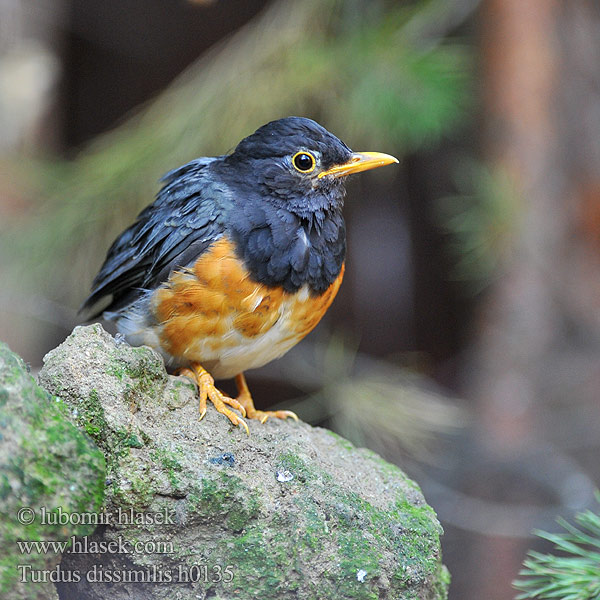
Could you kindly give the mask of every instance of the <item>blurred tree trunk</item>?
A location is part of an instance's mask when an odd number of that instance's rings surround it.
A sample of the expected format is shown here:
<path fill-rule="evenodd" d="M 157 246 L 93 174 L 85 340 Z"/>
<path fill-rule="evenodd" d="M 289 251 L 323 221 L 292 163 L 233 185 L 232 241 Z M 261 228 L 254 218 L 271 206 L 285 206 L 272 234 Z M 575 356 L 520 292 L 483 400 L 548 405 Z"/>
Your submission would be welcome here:
<path fill-rule="evenodd" d="M 58 58 L 59 36 L 64 20 L 64 0 L 1 0 L 0 5 L 0 153 L 19 151 L 27 154 L 34 149 L 51 150 L 55 144 L 58 128 L 58 120 L 56 108 L 56 91 L 60 71 Z"/>
<path fill-rule="evenodd" d="M 527 442 L 539 408 L 577 402 L 590 403 L 598 409 L 599 371 L 596 360 L 600 355 L 600 70 L 600 4 L 590 0 L 561 3 L 554 0 L 488 0 L 484 5 L 482 25 L 484 108 L 488 125 L 484 133 L 485 152 L 490 162 L 507 170 L 519 190 L 520 206 L 502 273 L 488 294 L 478 325 L 478 338 L 472 366 L 471 389 L 478 401 L 483 429 L 488 443 L 497 442 L 498 451 L 515 450 L 515 444 Z"/>
<path fill-rule="evenodd" d="M 34 193 L 21 172 L 14 173 L 19 164 L 13 157 L 51 154 L 56 151 L 59 141 L 60 113 L 57 109 L 57 95 L 60 72 L 59 52 L 62 34 L 64 30 L 65 0 L 0 0 L 0 222 L 6 222 L 9 217 L 23 214 L 30 209 L 31 201 L 29 195 Z M 32 317 L 15 314 L 14 307 L 20 302 L 7 292 L 5 264 L 0 260 L 0 280 L 5 284 L 0 291 L 0 312 L 11 315 L 10 319 L 3 320 L 0 335 L 10 346 L 26 350 L 35 348 L 38 342 L 38 331 L 28 326 Z"/>
<path fill-rule="evenodd" d="M 495 284 L 485 304 L 480 324 L 476 360 L 478 368 L 474 386 L 480 409 L 483 429 L 500 448 L 514 447 L 514 443 L 525 438 L 531 426 L 531 411 L 538 395 L 539 370 L 552 343 L 558 321 L 555 286 L 560 274 L 561 252 L 568 224 L 566 211 L 561 208 L 565 185 L 556 145 L 557 136 L 553 100 L 557 84 L 557 56 L 553 34 L 557 17 L 557 3 L 553 0 L 488 0 L 484 5 L 482 28 L 483 96 L 487 127 L 484 133 L 485 153 L 492 164 L 506 170 L 516 184 L 520 199 L 519 222 L 513 224 L 515 237 L 501 277 Z"/>
<path fill-rule="evenodd" d="M 489 291 L 479 317 L 473 354 L 469 366 L 468 393 L 477 401 L 480 441 L 496 457 L 519 452 L 541 434 L 554 444 L 573 444 L 565 438 L 576 429 L 574 405 L 598 412 L 600 352 L 600 75 L 598 69 L 600 62 L 600 9 L 596 0 L 575 0 L 564 4 L 554 0 L 488 0 L 483 4 L 481 33 L 484 116 L 483 148 L 490 163 L 507 171 L 516 185 L 520 205 L 502 272 Z M 524 550 L 522 541 L 483 537 L 479 555 L 490 558 L 477 570 L 476 596 L 490 600 L 513 597 L 504 583 L 516 575 Z M 555 437 L 551 414 L 561 423 L 562 439 Z M 494 501 L 507 500 L 495 495 Z"/>

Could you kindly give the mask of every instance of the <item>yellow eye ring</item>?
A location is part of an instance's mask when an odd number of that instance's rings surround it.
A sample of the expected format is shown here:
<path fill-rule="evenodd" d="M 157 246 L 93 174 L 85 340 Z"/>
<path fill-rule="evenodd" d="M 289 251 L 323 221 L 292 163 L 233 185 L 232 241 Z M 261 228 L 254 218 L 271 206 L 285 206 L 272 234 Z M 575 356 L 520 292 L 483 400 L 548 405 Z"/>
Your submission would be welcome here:
<path fill-rule="evenodd" d="M 316 160 L 314 156 L 310 153 L 306 151 L 298 151 L 292 158 L 292 163 L 295 169 L 301 173 L 306 174 L 312 172 L 316 167 Z"/>

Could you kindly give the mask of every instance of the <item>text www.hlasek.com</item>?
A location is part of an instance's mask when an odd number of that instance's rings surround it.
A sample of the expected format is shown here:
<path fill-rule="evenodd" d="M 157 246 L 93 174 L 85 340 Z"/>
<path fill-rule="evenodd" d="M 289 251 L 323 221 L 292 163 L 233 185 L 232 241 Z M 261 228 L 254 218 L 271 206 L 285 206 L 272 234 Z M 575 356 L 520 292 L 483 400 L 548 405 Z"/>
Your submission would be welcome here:
<path fill-rule="evenodd" d="M 109 541 L 102 540 L 98 541 L 90 540 L 86 537 L 78 538 L 72 536 L 68 540 L 24 541 L 16 541 L 21 554 L 45 554 L 49 553 L 58 554 L 90 554 L 174 554 L 173 542 L 167 541 L 143 541 L 131 542 L 120 537 Z"/>

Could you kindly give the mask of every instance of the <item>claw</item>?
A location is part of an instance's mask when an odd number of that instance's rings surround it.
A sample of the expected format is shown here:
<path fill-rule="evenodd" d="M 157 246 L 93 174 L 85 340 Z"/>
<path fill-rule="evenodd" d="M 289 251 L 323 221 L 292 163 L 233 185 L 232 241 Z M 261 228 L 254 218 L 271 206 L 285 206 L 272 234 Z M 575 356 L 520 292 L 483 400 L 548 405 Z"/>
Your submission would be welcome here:
<path fill-rule="evenodd" d="M 244 428 L 248 436 L 250 436 L 250 432 L 247 424 L 243 418 L 238 417 L 238 421 Z"/>
<path fill-rule="evenodd" d="M 299 422 L 300 420 L 298 416 L 292 411 L 288 410 L 284 410 L 282 411 L 277 411 L 280 412 L 285 413 L 285 416 L 288 417 L 292 418 L 294 421 Z"/>
<path fill-rule="evenodd" d="M 291 418 L 298 422 L 299 422 L 299 418 L 293 411 L 285 410 L 269 411 L 265 411 L 255 410 L 253 414 L 255 415 L 250 418 L 255 418 L 259 419 L 261 423 L 264 423 L 271 417 L 282 419 Z"/>
<path fill-rule="evenodd" d="M 243 373 L 235 377 L 239 394 L 237 399 L 228 397 L 216 388 L 213 377 L 199 364 L 194 363 L 188 368 L 181 368 L 177 373 L 190 379 L 198 386 L 199 402 L 199 420 L 203 419 L 207 411 L 207 403 L 209 399 L 218 412 L 226 416 L 234 426 L 242 426 L 248 435 L 250 435 L 248 426 L 244 418 L 259 420 L 263 425 L 270 417 L 282 419 L 291 418 L 298 422 L 300 420 L 294 412 L 288 410 L 266 411 L 256 410 Z M 239 412 L 241 417 L 236 414 L 232 409 Z"/>
<path fill-rule="evenodd" d="M 198 386 L 199 400 L 199 420 L 203 419 L 207 411 L 207 400 L 210 400 L 218 412 L 225 415 L 234 426 L 242 425 L 248 435 L 250 435 L 249 429 L 244 419 L 228 408 L 229 406 L 238 411 L 244 418 L 246 415 L 246 409 L 238 400 L 228 397 L 216 388 L 213 377 L 199 364 L 192 364 L 190 368 L 183 368 L 178 371 L 178 374 L 189 378 Z"/>
<path fill-rule="evenodd" d="M 282 419 L 291 418 L 298 422 L 300 420 L 295 413 L 288 410 L 266 411 L 257 410 L 255 407 L 243 373 L 240 373 L 235 379 L 238 390 L 238 400 L 244 407 L 247 418 L 260 420 L 259 421 L 264 424 L 270 417 Z"/>

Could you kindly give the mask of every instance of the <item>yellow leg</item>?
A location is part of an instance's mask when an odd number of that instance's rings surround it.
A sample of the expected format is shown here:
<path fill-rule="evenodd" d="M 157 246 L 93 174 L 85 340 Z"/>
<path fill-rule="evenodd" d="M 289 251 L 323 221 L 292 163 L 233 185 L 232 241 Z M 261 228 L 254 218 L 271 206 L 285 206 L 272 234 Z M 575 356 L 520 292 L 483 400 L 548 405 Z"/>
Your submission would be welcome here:
<path fill-rule="evenodd" d="M 245 408 L 245 416 L 250 419 L 256 419 L 263 423 L 270 417 L 283 419 L 290 417 L 297 421 L 299 420 L 297 416 L 294 412 L 288 410 L 266 411 L 257 410 L 254 405 L 244 374 L 240 373 L 235 378 L 236 385 L 238 390 L 238 395 L 237 400 Z"/>
<path fill-rule="evenodd" d="M 193 362 L 189 368 L 182 368 L 178 370 L 178 374 L 189 378 L 197 384 L 199 392 L 199 402 L 200 420 L 205 416 L 207 408 L 207 398 L 213 404 L 218 412 L 227 416 L 233 425 L 241 425 L 249 436 L 249 430 L 247 425 L 243 418 L 239 416 L 226 406 L 230 406 L 241 413 L 245 418 L 246 410 L 242 403 L 235 399 L 227 397 L 219 390 L 215 386 L 213 377 L 199 364 Z"/>

